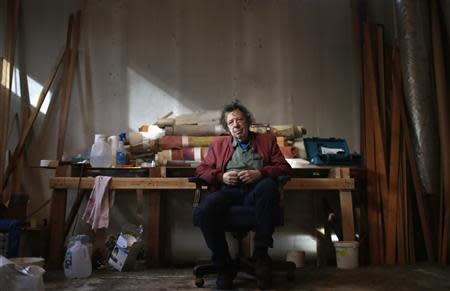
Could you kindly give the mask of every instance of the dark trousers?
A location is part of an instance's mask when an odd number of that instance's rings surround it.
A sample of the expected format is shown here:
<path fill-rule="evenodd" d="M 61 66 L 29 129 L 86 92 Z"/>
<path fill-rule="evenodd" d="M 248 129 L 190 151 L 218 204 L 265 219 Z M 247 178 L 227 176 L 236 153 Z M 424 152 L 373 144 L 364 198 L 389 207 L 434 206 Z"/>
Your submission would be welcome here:
<path fill-rule="evenodd" d="M 275 227 L 279 222 L 279 199 L 278 186 L 275 180 L 271 178 L 264 178 L 253 185 L 231 186 L 226 186 L 219 191 L 208 194 L 194 210 L 193 214 L 194 224 L 200 228 L 209 249 L 211 250 L 213 263 L 219 268 L 226 267 L 231 260 L 225 236 L 225 230 L 236 230 L 228 228 L 235 227 L 242 229 L 255 228 L 255 235 L 254 242 L 256 248 L 261 247 L 273 247 L 273 241 L 272 235 Z M 228 217 L 233 214 L 235 217 Z"/>

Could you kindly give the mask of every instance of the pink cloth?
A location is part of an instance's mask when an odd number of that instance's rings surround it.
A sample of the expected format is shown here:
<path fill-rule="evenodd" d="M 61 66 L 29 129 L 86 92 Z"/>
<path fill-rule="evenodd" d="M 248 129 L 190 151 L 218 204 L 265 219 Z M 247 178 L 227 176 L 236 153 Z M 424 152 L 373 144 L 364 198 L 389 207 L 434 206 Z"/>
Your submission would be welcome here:
<path fill-rule="evenodd" d="M 95 183 L 91 193 L 84 213 L 82 219 L 88 223 L 92 225 L 92 229 L 95 230 L 99 228 L 107 228 L 109 225 L 109 209 L 112 207 L 113 203 L 112 195 L 110 195 L 109 184 L 111 177 L 105 176 L 97 176 L 95 179 Z"/>

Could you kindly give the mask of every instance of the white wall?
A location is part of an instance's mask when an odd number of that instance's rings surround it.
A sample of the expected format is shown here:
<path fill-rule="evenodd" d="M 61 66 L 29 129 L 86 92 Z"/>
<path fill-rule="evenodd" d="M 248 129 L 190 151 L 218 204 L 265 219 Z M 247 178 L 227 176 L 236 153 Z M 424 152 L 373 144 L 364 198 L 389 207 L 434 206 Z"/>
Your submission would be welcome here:
<path fill-rule="evenodd" d="M 65 153 L 68 157 L 87 151 L 92 143 L 94 133 L 116 134 L 123 131 L 137 130 L 140 125 L 152 123 L 159 117 L 171 111 L 176 114 L 205 109 L 217 109 L 234 98 L 238 98 L 253 111 L 257 121 L 275 124 L 295 123 L 306 127 L 310 136 L 346 138 L 352 150 L 359 151 L 359 87 L 356 72 L 349 0 L 262 0 L 258 1 L 242 0 L 156 0 L 150 1 L 101 0 L 87 1 L 82 20 L 82 29 L 78 69 L 72 95 L 66 139 Z M 22 48 L 23 72 L 39 84 L 44 83 L 58 51 L 65 43 L 68 15 L 80 6 L 76 0 L 23 0 Z M 168 197 L 168 217 L 171 247 L 168 254 L 175 260 L 190 259 L 202 243 L 199 231 L 191 227 L 190 208 L 190 195 L 174 193 Z M 54 103 L 45 116 L 41 114 L 27 152 L 29 166 L 37 165 L 40 159 L 55 158 L 58 103 Z M 53 172 L 26 168 L 24 188 L 32 198 L 30 212 L 52 194 L 46 185 Z M 310 217 L 311 201 L 307 195 L 290 195 L 293 203 L 289 210 L 288 219 Z M 300 232 L 308 233 L 308 223 L 287 225 L 281 233 L 291 238 Z M 295 247 L 293 239 L 282 242 L 276 252 Z M 128 208 L 133 210 L 134 196 L 130 196 Z M 187 246 L 179 238 L 190 237 Z M 45 210 L 39 216 L 47 217 Z M 6 0 L 1 0 L 2 9 Z M 128 211 L 117 209 L 122 214 Z M 116 224 L 126 219 L 125 215 Z M 0 18 L 0 26 L 5 20 Z"/>

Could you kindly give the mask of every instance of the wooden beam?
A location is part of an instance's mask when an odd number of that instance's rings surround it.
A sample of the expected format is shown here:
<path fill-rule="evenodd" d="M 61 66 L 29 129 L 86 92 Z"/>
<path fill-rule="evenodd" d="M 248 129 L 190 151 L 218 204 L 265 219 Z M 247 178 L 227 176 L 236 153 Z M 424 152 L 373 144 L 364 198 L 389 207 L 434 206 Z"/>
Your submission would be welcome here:
<path fill-rule="evenodd" d="M 355 186 L 354 179 L 347 177 L 349 178 L 343 177 L 345 178 L 293 178 L 285 184 L 284 190 L 343 190 L 354 190 Z"/>
<path fill-rule="evenodd" d="M 52 194 L 50 211 L 49 222 L 49 247 L 48 252 L 47 267 L 51 269 L 61 269 L 64 255 L 64 244 L 65 238 L 64 233 L 66 212 L 67 194 L 67 189 L 54 189 Z M 56 177 L 70 175 L 70 166 L 58 166 L 55 173 Z"/>
<path fill-rule="evenodd" d="M 400 175 L 399 175 L 397 203 L 398 207 L 397 214 L 397 225 L 396 229 L 397 239 L 397 246 L 396 244 L 397 252 L 397 262 L 402 265 L 406 264 L 407 260 L 407 250 L 405 232 L 405 228 L 406 222 L 404 218 L 405 208 L 406 202 L 404 198 L 406 193 L 403 190 L 406 176 L 403 175 L 404 170 L 403 169 L 403 162 L 401 159 L 400 163 L 399 168 Z"/>
<path fill-rule="evenodd" d="M 16 43 L 18 27 L 20 2 L 19 0 L 9 0 L 7 3 L 7 15 L 5 39 L 4 45 L 5 51 L 5 56 L 1 64 L 2 73 L 1 71 L 0 94 L 0 183 L 4 180 L 5 176 L 4 170 L 6 165 L 6 154 L 8 138 L 10 111 L 10 105 L 12 82 L 13 76 L 14 62 L 16 47 Z M 2 192 L 5 187 L 0 187 L 0 205 L 2 200 Z"/>
<path fill-rule="evenodd" d="M 377 58 L 378 88 L 377 86 L 380 117 L 380 121 L 381 131 L 384 137 L 387 133 L 386 113 L 387 112 L 386 107 L 387 107 L 386 102 L 385 76 L 385 58 L 384 35 L 384 31 L 382 25 L 376 25 L 376 30 Z"/>
<path fill-rule="evenodd" d="M 378 179 L 379 174 L 377 170 L 379 167 L 377 149 L 380 150 L 378 145 L 381 141 L 376 141 L 377 136 L 379 139 L 380 133 L 376 134 L 376 129 L 381 130 L 376 125 L 377 122 L 379 126 L 379 118 L 375 118 L 378 111 L 373 110 L 373 106 L 376 106 L 378 98 L 375 78 L 373 48 L 370 24 L 364 23 L 364 104 L 366 137 L 365 141 L 365 155 L 367 179 L 368 212 L 369 228 L 370 252 L 371 263 L 376 265 L 384 262 L 384 257 L 383 236 L 381 214 L 381 203 Z"/>
<path fill-rule="evenodd" d="M 187 178 L 141 178 L 129 177 L 125 178 L 117 177 L 113 177 L 111 183 L 110 189 L 140 189 L 179 190 L 195 189 L 195 184 L 189 182 Z M 287 182 L 284 188 L 286 190 L 354 190 L 354 178 L 293 178 Z M 79 185 L 79 189 L 92 189 L 96 178 L 90 177 L 83 178 L 73 177 L 51 177 L 49 184 L 50 188 L 57 189 L 77 189 Z"/>
<path fill-rule="evenodd" d="M 15 149 L 12 160 L 10 162 L 6 170 L 5 175 L 2 181 L 0 181 L 2 184 L 2 189 L 5 189 L 7 183 L 10 175 L 14 170 L 17 165 L 17 161 L 22 153 L 26 142 L 27 141 L 34 123 L 40 111 L 42 105 L 53 81 L 56 76 L 58 69 L 62 62 L 65 50 L 61 49 L 56 59 L 49 76 L 39 96 L 37 105 L 33 113 L 28 120 L 24 130 Z"/>
<path fill-rule="evenodd" d="M 431 0 L 431 18 L 432 36 L 433 58 L 437 101 L 441 154 L 441 178 L 443 186 L 443 190 L 441 194 L 441 210 L 439 222 L 438 241 L 440 245 L 439 251 L 440 255 L 439 260 L 442 264 L 447 264 L 448 256 L 448 250 L 450 210 L 450 139 L 449 98 L 446 77 L 444 51 L 442 40 L 442 35 L 440 17 L 437 0 Z"/>
<path fill-rule="evenodd" d="M 352 193 L 348 190 L 339 190 L 340 202 L 342 222 L 343 236 L 345 241 L 354 241 L 355 239 L 354 219 L 353 210 Z M 350 177 L 350 173 L 348 168 L 340 169 L 340 173 L 339 178 L 343 178 L 346 179 Z"/>
<path fill-rule="evenodd" d="M 150 190 L 149 204 L 149 208 L 148 221 L 149 225 L 148 244 L 147 248 L 148 252 L 147 265 L 148 267 L 159 266 L 161 257 L 162 240 L 161 225 L 161 198 L 161 191 Z"/>
<path fill-rule="evenodd" d="M 59 123 L 57 139 L 57 154 L 56 159 L 60 161 L 63 154 L 65 138 L 69 109 L 70 101 L 75 70 L 78 58 L 78 48 L 80 35 L 81 17 L 81 11 L 78 11 L 76 15 L 72 27 L 71 23 L 71 19 L 69 19 L 69 27 L 72 31 L 68 33 L 68 43 L 66 44 L 66 48 L 68 51 L 67 55 L 65 59 L 65 63 L 67 67 L 65 69 L 63 83 L 61 87 L 61 110 L 59 116 Z M 74 39 L 70 40 L 71 36 Z M 70 48 L 68 47 L 70 43 Z"/>
<path fill-rule="evenodd" d="M 399 184 L 398 181 L 400 158 L 399 160 L 400 148 L 400 103 L 403 97 L 402 93 L 401 80 L 400 54 L 398 50 L 395 50 L 393 57 L 392 84 L 393 91 L 391 105 L 391 125 L 390 148 L 389 181 L 387 204 L 385 205 L 387 214 L 387 221 L 385 221 L 385 237 L 386 253 L 385 262 L 388 264 L 396 264 L 396 245 L 397 209 Z"/>

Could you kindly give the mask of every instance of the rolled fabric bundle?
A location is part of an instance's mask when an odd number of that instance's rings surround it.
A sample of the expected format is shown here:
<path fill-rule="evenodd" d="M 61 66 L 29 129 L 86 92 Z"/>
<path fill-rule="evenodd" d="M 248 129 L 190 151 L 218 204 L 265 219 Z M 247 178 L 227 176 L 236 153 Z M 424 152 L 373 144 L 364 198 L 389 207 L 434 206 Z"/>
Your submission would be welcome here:
<path fill-rule="evenodd" d="M 283 136 L 278 136 L 276 137 L 278 146 L 281 147 L 286 145 L 286 138 Z"/>
<path fill-rule="evenodd" d="M 175 119 L 173 118 L 161 118 L 155 122 L 155 125 L 160 126 L 158 127 L 163 128 L 167 126 L 173 126 L 175 123 Z M 146 131 L 144 126 L 140 128 L 140 131 Z"/>
<path fill-rule="evenodd" d="M 162 128 L 167 126 L 184 125 L 193 125 L 212 124 L 216 124 L 220 123 L 221 111 L 219 110 L 208 110 L 204 111 L 200 111 L 184 114 L 169 118 L 161 118 L 156 121 L 155 124 Z"/>
<path fill-rule="evenodd" d="M 257 133 L 265 133 L 270 132 L 270 128 L 269 124 L 263 124 L 255 123 L 250 126 L 250 131 Z"/>
<path fill-rule="evenodd" d="M 204 111 L 199 111 L 195 112 L 176 116 L 175 121 L 175 125 L 193 125 L 208 124 L 212 124 L 210 123 L 216 124 L 220 123 L 221 111 L 219 110 L 208 110 Z"/>
<path fill-rule="evenodd" d="M 285 158 L 287 159 L 287 158 L 291 159 L 297 157 L 298 157 L 298 149 L 296 147 L 290 146 L 279 146 L 282 153 Z"/>
<path fill-rule="evenodd" d="M 302 137 L 306 132 L 306 128 L 305 130 L 302 126 L 288 125 L 272 125 L 270 129 L 271 132 L 277 136 L 283 136 L 289 139 L 293 139 Z"/>
<path fill-rule="evenodd" d="M 164 150 L 160 152 L 157 153 L 157 158 L 158 162 L 165 160 L 165 161 L 176 160 L 182 160 L 199 161 L 204 160 L 208 152 L 209 147 L 184 147 L 181 149 L 172 149 Z"/>
<path fill-rule="evenodd" d="M 132 154 L 152 153 L 156 153 L 158 150 L 158 141 L 156 140 L 150 140 L 137 144 L 131 146 L 130 144 L 124 148 Z"/>
<path fill-rule="evenodd" d="M 226 133 L 222 126 L 218 124 L 203 124 L 201 125 L 175 125 L 171 127 L 165 127 L 166 135 L 167 136 L 171 135 L 176 136 L 181 136 L 185 135 L 190 136 L 219 136 Z"/>
<path fill-rule="evenodd" d="M 184 147 L 209 147 L 209 146 L 213 140 L 217 139 L 217 136 L 164 136 L 159 139 L 159 146 L 160 150 L 175 149 L 180 149 Z"/>
<path fill-rule="evenodd" d="M 307 159 L 307 155 L 303 139 L 300 139 L 295 141 L 294 146 L 298 151 L 298 157 L 303 159 Z"/>

